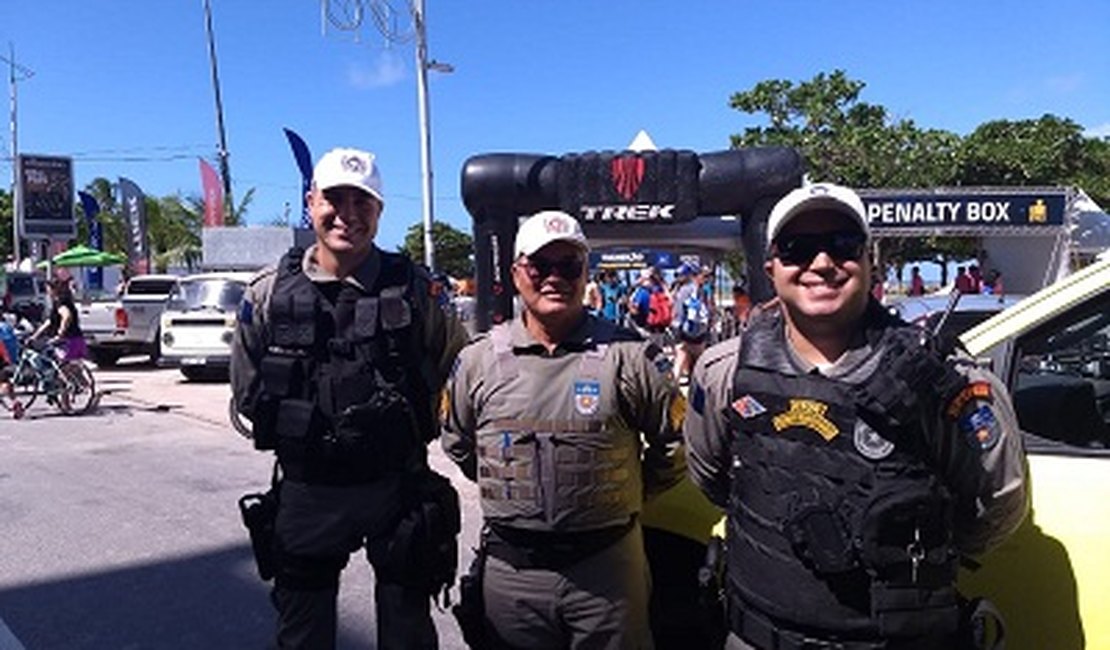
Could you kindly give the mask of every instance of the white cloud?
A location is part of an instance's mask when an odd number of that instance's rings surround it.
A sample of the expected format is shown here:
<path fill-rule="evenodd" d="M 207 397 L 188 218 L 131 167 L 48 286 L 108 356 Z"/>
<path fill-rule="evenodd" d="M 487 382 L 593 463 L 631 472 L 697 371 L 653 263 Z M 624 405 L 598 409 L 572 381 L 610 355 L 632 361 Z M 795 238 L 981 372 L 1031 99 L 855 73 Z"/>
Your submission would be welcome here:
<path fill-rule="evenodd" d="M 1090 138 L 1105 138 L 1110 137 L 1110 121 L 1102 124 L 1091 127 L 1085 130 L 1084 135 Z"/>
<path fill-rule="evenodd" d="M 347 76 L 349 82 L 355 87 L 361 89 L 377 88 L 392 85 L 401 81 L 406 77 L 406 68 L 403 62 L 395 52 L 389 51 L 381 51 L 373 61 L 366 64 L 360 63 L 353 63 L 348 67 Z"/>

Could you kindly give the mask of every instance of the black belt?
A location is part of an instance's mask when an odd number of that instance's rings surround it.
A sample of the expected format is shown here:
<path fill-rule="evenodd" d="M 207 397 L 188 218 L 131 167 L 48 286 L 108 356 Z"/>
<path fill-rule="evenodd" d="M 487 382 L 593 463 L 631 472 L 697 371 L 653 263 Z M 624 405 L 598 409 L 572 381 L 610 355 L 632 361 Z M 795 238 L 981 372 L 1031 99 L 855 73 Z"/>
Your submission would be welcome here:
<path fill-rule="evenodd" d="M 771 620 L 740 603 L 734 595 L 729 600 L 729 624 L 732 632 L 759 650 L 886 650 L 892 647 L 883 641 L 867 641 L 845 640 L 833 641 L 818 639 L 799 632 L 779 627 Z"/>
<path fill-rule="evenodd" d="M 488 538 L 486 544 L 489 555 L 508 563 L 519 569 L 538 568 L 557 570 L 578 562 L 607 548 L 626 536 L 635 527 L 637 519 L 634 515 L 626 523 L 593 530 L 566 532 L 530 531 L 490 522 Z"/>

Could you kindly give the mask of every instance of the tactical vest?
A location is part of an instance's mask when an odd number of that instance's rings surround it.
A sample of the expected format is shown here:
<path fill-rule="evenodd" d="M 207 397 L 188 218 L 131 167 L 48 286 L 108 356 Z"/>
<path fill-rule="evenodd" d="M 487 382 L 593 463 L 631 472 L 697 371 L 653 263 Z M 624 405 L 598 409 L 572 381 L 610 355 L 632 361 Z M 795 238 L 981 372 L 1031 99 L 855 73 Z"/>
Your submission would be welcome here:
<path fill-rule="evenodd" d="M 275 449 L 286 477 L 310 483 L 345 485 L 371 482 L 385 474 L 410 471 L 424 464 L 425 443 L 435 435 L 429 391 L 420 370 L 423 318 L 413 294 L 413 265 L 405 256 L 379 251 L 381 265 L 375 284 L 365 293 L 345 282 L 314 283 L 302 272 L 302 251 L 295 247 L 282 258 L 270 299 L 268 338 L 260 367 L 261 391 L 255 413 L 256 447 Z"/>
<path fill-rule="evenodd" d="M 790 365 L 780 316 L 767 314 L 755 320 L 744 335 L 730 404 L 725 408 L 730 421 L 732 466 L 727 539 L 729 584 L 734 607 L 768 616 L 787 629 L 859 640 L 883 640 L 948 634 L 956 630 L 958 619 L 957 595 L 954 586 L 957 564 L 952 541 L 952 500 L 933 469 L 925 464 L 923 450 L 898 447 L 859 419 L 847 384 L 815 373 L 797 376 L 777 371 Z M 896 327 L 872 332 L 877 355 Z"/>
<path fill-rule="evenodd" d="M 509 323 L 494 327 L 490 334 L 495 360 L 496 376 L 488 379 L 496 388 L 485 408 L 491 416 L 479 424 L 476 443 L 478 481 L 484 517 L 493 522 L 534 531 L 582 531 L 627 523 L 641 507 L 642 491 L 639 436 L 624 423 L 620 410 L 618 364 L 611 361 L 611 341 L 628 340 L 614 325 L 592 317 L 593 343 L 582 353 L 539 359 L 541 365 L 550 365 L 551 375 L 519 372 L 522 361 L 513 353 Z M 552 382 L 558 392 L 556 399 L 547 399 Z M 573 369 L 573 379 L 566 382 L 568 367 Z"/>

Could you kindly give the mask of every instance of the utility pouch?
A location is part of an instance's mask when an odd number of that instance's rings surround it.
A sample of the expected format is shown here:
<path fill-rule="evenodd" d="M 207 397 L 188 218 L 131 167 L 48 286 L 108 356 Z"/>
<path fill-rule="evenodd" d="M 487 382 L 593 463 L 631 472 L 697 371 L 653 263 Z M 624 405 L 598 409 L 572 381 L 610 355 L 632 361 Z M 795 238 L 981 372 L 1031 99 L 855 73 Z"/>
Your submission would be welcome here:
<path fill-rule="evenodd" d="M 797 555 L 811 564 L 818 573 L 825 574 L 841 573 L 855 569 L 858 565 L 854 548 L 835 512 L 823 504 L 812 504 L 800 508 L 786 523 L 785 529 Z"/>
<path fill-rule="evenodd" d="M 475 551 L 475 555 L 467 572 L 459 579 L 459 602 L 452 606 L 451 611 L 457 622 L 467 645 L 472 649 L 479 650 L 491 647 L 489 641 L 489 632 L 486 624 L 483 591 L 484 574 L 487 552 L 484 540 Z"/>
<path fill-rule="evenodd" d="M 894 585 L 873 581 L 870 591 L 873 618 L 878 622 L 880 635 L 884 638 L 939 636 L 947 637 L 956 632 L 960 621 L 960 613 L 956 589 L 952 587 L 933 589 L 909 585 Z"/>
<path fill-rule="evenodd" d="M 268 581 L 274 577 L 276 569 L 275 546 L 275 527 L 278 505 L 277 486 L 264 493 L 253 493 L 242 496 L 238 503 L 243 522 L 249 532 L 253 554 L 261 580 Z"/>
<path fill-rule="evenodd" d="M 276 448 L 277 442 L 277 435 L 276 430 L 280 401 L 263 392 L 256 400 L 250 415 L 252 440 L 256 450 L 272 450 Z"/>

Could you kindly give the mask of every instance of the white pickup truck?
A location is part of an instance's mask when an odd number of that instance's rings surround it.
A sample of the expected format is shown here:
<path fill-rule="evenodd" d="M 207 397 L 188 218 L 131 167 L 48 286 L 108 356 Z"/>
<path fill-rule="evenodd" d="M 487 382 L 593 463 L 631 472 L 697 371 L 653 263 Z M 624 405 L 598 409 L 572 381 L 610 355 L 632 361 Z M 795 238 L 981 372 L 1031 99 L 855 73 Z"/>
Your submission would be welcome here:
<path fill-rule="evenodd" d="M 178 276 L 152 274 L 135 276 L 129 280 L 123 293 L 117 299 L 79 304 L 80 323 L 88 345 L 91 359 L 100 367 L 112 367 L 122 356 L 135 355 L 149 355 L 152 361 L 156 361 L 159 355 L 160 317 L 165 308 L 169 296 L 177 286 Z"/>

